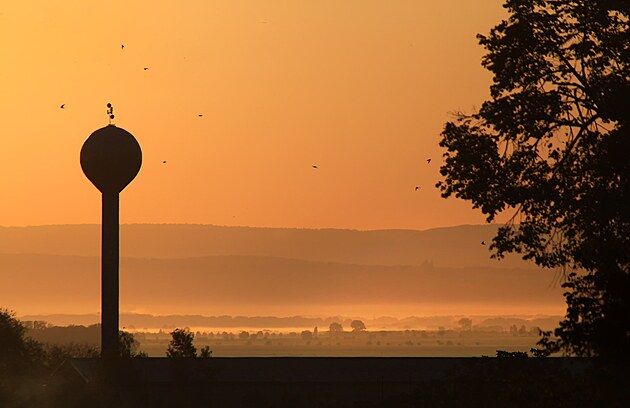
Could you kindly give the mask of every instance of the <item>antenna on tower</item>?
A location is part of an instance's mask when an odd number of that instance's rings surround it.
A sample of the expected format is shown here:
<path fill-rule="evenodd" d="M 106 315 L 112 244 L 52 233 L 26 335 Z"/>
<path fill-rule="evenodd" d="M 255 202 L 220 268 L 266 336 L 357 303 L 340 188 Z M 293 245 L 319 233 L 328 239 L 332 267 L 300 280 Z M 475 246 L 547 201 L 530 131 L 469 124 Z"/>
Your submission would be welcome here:
<path fill-rule="evenodd" d="M 111 125 L 111 122 L 115 117 L 113 113 L 113 106 L 111 103 L 107 103 L 107 112 L 109 120 L 109 124 Z"/>

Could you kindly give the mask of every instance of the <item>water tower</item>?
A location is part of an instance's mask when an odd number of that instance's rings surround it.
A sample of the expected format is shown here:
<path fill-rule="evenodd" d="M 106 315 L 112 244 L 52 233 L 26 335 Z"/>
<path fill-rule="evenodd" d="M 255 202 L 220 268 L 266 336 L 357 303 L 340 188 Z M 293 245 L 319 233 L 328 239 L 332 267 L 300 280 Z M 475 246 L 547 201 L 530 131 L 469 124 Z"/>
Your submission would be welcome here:
<path fill-rule="evenodd" d="M 102 275 L 101 346 L 103 360 L 112 362 L 117 360 L 119 356 L 119 343 L 118 339 L 119 327 L 119 193 L 133 180 L 140 170 L 142 159 L 142 152 L 139 144 L 130 132 L 111 124 L 95 131 L 85 141 L 80 152 L 80 161 L 83 172 L 102 194 L 102 232 L 101 271 Z"/>

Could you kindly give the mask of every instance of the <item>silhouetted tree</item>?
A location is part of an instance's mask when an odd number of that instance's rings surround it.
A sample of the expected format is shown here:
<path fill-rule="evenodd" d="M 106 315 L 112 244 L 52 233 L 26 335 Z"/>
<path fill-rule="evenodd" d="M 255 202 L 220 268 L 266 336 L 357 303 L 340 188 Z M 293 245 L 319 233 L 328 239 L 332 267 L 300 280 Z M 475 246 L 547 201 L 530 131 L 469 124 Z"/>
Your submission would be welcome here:
<path fill-rule="evenodd" d="M 359 320 L 352 320 L 350 325 L 354 332 L 366 331 L 366 327 L 363 321 Z"/>
<path fill-rule="evenodd" d="M 578 355 L 630 356 L 630 198 L 630 2 L 597 0 L 508 0 L 505 5 L 510 16 L 491 30 L 488 36 L 478 35 L 480 43 L 487 51 L 481 63 L 494 75 L 490 99 L 473 115 L 460 114 L 454 121 L 445 124 L 440 145 L 446 149 L 445 163 L 440 170 L 445 179 L 437 184 L 444 197 L 454 196 L 471 201 L 473 208 L 480 208 L 491 223 L 500 212 L 513 212 L 512 220 L 499 228 L 491 246 L 496 258 L 513 251 L 545 268 L 561 268 L 569 272 L 566 284 L 567 315 L 552 336 L 548 332 L 540 343 L 549 350 Z"/>
<path fill-rule="evenodd" d="M 343 332 L 343 328 L 341 324 L 337 322 L 334 322 L 329 325 L 329 331 L 335 333 Z"/>
<path fill-rule="evenodd" d="M 250 336 L 249 332 L 245 331 L 243 331 L 238 334 L 239 339 L 247 340 Z"/>
<path fill-rule="evenodd" d="M 65 361 L 71 358 L 96 358 L 100 357 L 100 351 L 98 347 L 87 343 L 79 343 L 69 342 L 71 343 L 57 344 L 49 344 L 51 343 L 44 344 L 44 348 L 46 355 L 46 364 L 50 370 L 54 370 L 61 366 Z"/>
<path fill-rule="evenodd" d="M 14 312 L 4 309 L 0 309 L 0 406 L 15 407 L 41 406 L 44 401 L 40 401 L 42 392 L 42 386 L 32 386 L 47 377 L 49 373 L 45 368 L 46 355 L 41 344 L 25 336 L 28 330 L 15 316 Z"/>
<path fill-rule="evenodd" d="M 119 344 L 120 356 L 123 358 L 144 357 L 148 357 L 146 353 L 137 351 L 140 345 L 140 344 L 135 338 L 133 334 L 125 331 L 119 331 Z"/>
<path fill-rule="evenodd" d="M 458 324 L 460 325 L 461 330 L 466 331 L 470 331 L 472 328 L 472 320 L 469 318 L 462 318 L 458 320 Z"/>
<path fill-rule="evenodd" d="M 199 352 L 199 358 L 208 358 L 212 357 L 212 350 L 210 350 L 209 346 L 206 345 L 201 348 Z"/>
<path fill-rule="evenodd" d="M 193 344 L 194 334 L 187 329 L 180 329 L 176 328 L 173 332 L 170 333 L 172 338 L 168 346 L 166 354 L 167 357 L 176 358 L 193 358 L 197 357 L 202 358 L 208 358 L 212 357 L 212 351 L 207 345 L 202 347 L 199 351 L 199 355 L 197 355 L 197 349 Z M 147 354 L 136 355 L 133 357 L 143 357 Z"/>
<path fill-rule="evenodd" d="M 6 309 L 0 309 L 0 380 L 18 376 L 31 370 L 44 360 L 44 352 L 41 344 L 31 339 L 26 337 L 27 330 L 23 324 L 15 317 L 15 313 Z"/>
<path fill-rule="evenodd" d="M 166 354 L 167 357 L 176 358 L 193 358 L 197 356 L 197 352 L 196 348 L 193 344 L 194 334 L 187 329 L 179 329 L 177 328 L 171 333 L 172 339 L 169 343 Z"/>
<path fill-rule="evenodd" d="M 496 350 L 496 357 L 499 358 L 527 358 L 528 356 L 527 352 L 523 352 L 515 351 L 517 352 L 512 352 L 501 350 Z"/>

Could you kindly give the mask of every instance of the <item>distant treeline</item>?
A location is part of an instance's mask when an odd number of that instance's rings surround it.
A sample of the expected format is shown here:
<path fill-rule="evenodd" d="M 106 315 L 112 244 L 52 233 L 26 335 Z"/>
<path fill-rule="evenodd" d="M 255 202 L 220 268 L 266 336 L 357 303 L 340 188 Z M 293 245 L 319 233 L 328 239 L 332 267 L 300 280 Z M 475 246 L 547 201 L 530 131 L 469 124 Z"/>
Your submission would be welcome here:
<path fill-rule="evenodd" d="M 121 325 L 129 329 L 141 331 L 146 328 L 171 329 L 176 327 L 237 328 L 282 329 L 295 328 L 304 328 L 311 329 L 318 326 L 322 330 L 327 330 L 331 323 L 340 323 L 345 330 L 350 330 L 351 321 L 357 318 L 352 318 L 339 316 L 327 317 L 314 317 L 294 316 L 288 317 L 266 316 L 228 316 L 176 315 L 158 316 L 147 314 L 121 314 Z M 372 319 L 358 318 L 366 324 L 367 330 L 380 329 L 398 330 L 403 329 L 422 329 L 457 328 L 461 325 L 460 321 L 463 316 L 434 316 L 432 317 L 409 317 L 400 319 L 392 317 L 379 317 Z M 557 326 L 560 316 L 531 317 L 519 316 L 470 316 L 471 327 L 480 330 L 507 330 L 514 325 L 519 327 L 525 326 L 528 330 L 535 327 L 545 330 L 549 330 Z M 43 322 L 58 326 L 82 325 L 87 326 L 97 323 L 101 318 L 97 315 L 52 315 L 26 316 L 22 318 L 29 327 L 42 326 Z M 77 326 L 77 336 L 83 336 Z"/>
<path fill-rule="evenodd" d="M 81 325 L 61 326 L 57 326 L 32 324 L 27 321 L 24 326 L 29 329 L 27 335 L 34 340 L 41 343 L 60 344 L 72 343 L 79 344 L 100 345 L 100 337 L 101 333 L 100 324 L 85 326 Z"/>

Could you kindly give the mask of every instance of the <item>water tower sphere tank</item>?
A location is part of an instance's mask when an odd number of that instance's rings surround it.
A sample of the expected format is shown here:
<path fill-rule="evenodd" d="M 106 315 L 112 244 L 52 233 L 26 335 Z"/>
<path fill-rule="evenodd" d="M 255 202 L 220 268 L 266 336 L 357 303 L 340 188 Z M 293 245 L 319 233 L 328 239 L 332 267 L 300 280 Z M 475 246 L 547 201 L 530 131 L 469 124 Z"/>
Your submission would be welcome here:
<path fill-rule="evenodd" d="M 80 161 L 83 171 L 89 180 L 104 194 L 116 194 L 122 191 L 135 177 L 139 172 L 142 162 L 142 152 L 139 144 L 132 134 L 121 128 L 112 125 L 108 125 L 92 133 L 83 144 L 80 155 Z"/>

